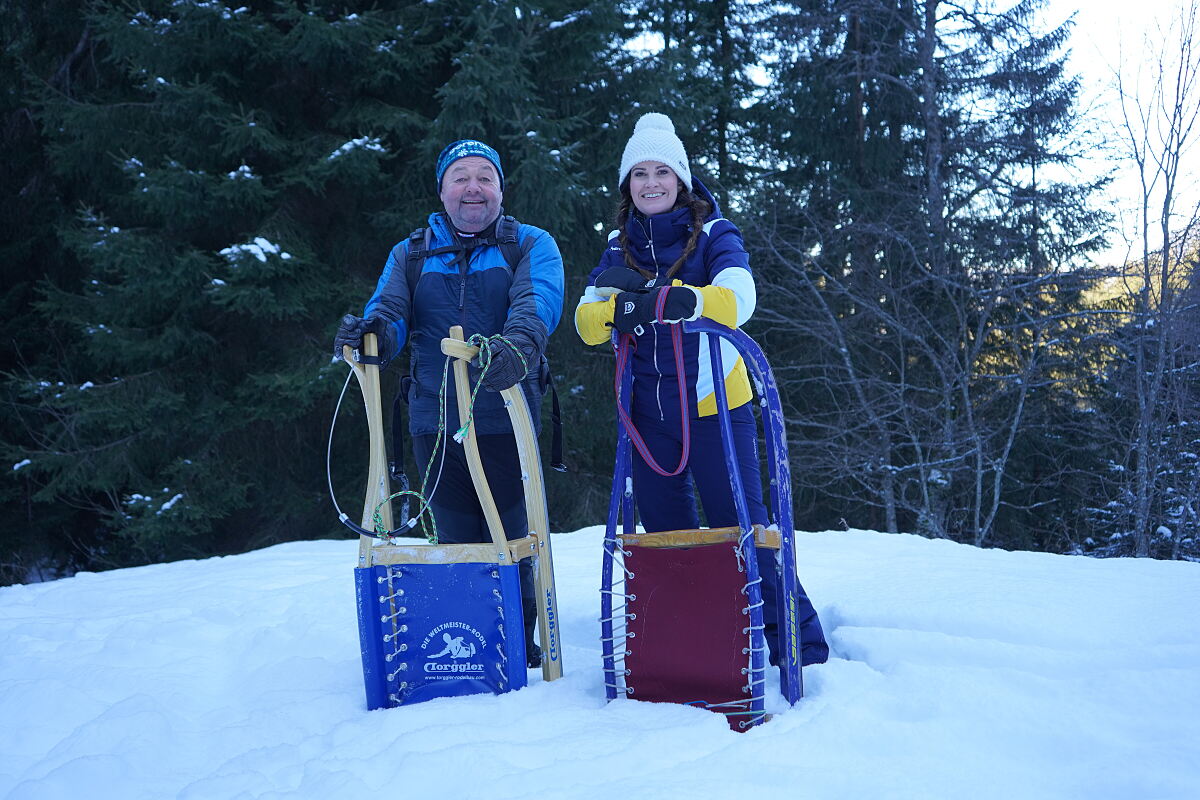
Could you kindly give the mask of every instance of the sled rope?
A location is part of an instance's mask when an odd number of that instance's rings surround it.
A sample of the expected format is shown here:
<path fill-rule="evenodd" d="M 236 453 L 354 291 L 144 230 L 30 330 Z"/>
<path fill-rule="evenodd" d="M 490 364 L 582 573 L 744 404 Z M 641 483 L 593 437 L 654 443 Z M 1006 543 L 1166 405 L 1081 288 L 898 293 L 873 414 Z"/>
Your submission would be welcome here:
<path fill-rule="evenodd" d="M 447 356 L 444 363 L 441 383 L 439 389 L 439 420 L 437 433 L 430 458 L 425 467 L 420 491 L 405 489 L 392 493 L 378 502 L 372 512 L 373 528 L 371 534 L 376 538 L 393 542 L 400 531 L 413 528 L 419 523 L 427 541 L 432 544 L 438 543 L 438 533 L 431 509 L 431 502 L 439 484 L 445 457 L 443 442 L 446 435 L 448 377 L 452 358 Z M 500 334 L 488 336 L 473 333 L 468 342 L 479 348 L 483 359 L 479 380 L 471 392 L 466 421 L 452 438 L 461 444 L 467 435 L 473 420 L 473 410 L 483 377 L 491 367 L 491 352 L 485 345 L 496 340 L 502 341 L 516 353 L 528 375 L 529 366 L 526 357 L 512 341 Z M 385 504 L 402 497 L 415 497 L 419 504 L 419 511 L 397 530 L 388 530 L 383 519 L 382 510 Z M 333 488 L 331 463 L 333 435 L 341 405 L 353 374 L 352 369 L 347 376 L 334 409 L 327 446 L 326 463 L 327 482 L 331 499 L 340 519 L 348 519 L 338 504 Z M 442 446 L 439 466 L 432 488 L 428 488 L 434 460 L 439 457 L 439 446 Z M 360 533 L 367 533 L 359 528 Z"/>
<path fill-rule="evenodd" d="M 402 531 L 411 529 L 420 523 L 429 543 L 437 543 L 437 534 L 430 507 L 430 502 L 440 480 L 441 466 L 431 491 L 425 493 L 434 459 L 437 455 L 437 445 L 435 441 L 434 452 L 426 466 L 421 491 L 403 490 L 392 493 L 377 504 L 372 512 L 373 530 L 369 531 L 353 526 L 362 534 L 369 534 L 375 538 L 395 543 L 396 536 Z M 388 530 L 384 523 L 381 510 L 385 504 L 396 498 L 406 496 L 415 497 L 419 502 L 419 510 L 413 518 L 395 530 Z M 332 444 L 338 415 L 351 379 L 355 373 L 351 370 L 347 374 L 332 416 L 327 444 L 326 463 L 327 484 L 331 500 L 340 518 L 344 521 L 348 518 L 338 504 L 332 482 Z M 444 429 L 445 409 L 444 395 L 446 384 L 446 373 L 444 369 L 441 398 L 443 411 L 439 429 L 439 438 Z M 444 451 L 441 459 L 444 465 Z M 450 363 L 447 358 L 447 370 Z"/>
<path fill-rule="evenodd" d="M 373 516 L 376 531 L 379 532 L 383 525 L 381 510 L 383 506 L 394 498 L 409 495 L 417 497 L 421 503 L 420 509 L 413 520 L 419 520 L 425 538 L 431 544 L 438 544 L 438 537 L 436 523 L 431 510 L 430 504 L 440 482 L 445 455 L 442 449 L 439 469 L 432 488 L 426 495 L 425 490 L 428 485 L 433 463 L 438 456 L 438 448 L 442 441 L 446 427 L 445 421 L 447 417 L 446 404 L 446 392 L 448 381 L 448 374 L 451 360 L 448 356 L 444 361 L 443 373 L 439 391 L 439 405 L 440 411 L 438 428 L 431 454 L 422 478 L 421 491 L 401 490 L 380 501 L 376 506 Z"/>
<path fill-rule="evenodd" d="M 387 530 L 383 523 L 380 511 L 381 504 L 377 505 L 373 512 L 374 530 L 368 531 L 358 526 L 348 522 L 348 517 L 339 505 L 333 488 L 331 463 L 332 459 L 332 444 L 338 415 L 351 379 L 354 374 L 353 370 L 349 370 L 332 415 L 327 443 L 326 464 L 326 473 L 329 495 L 339 519 L 361 535 L 368 535 L 378 539 L 393 541 L 396 534 L 403 529 L 412 527 L 416 523 L 411 522 L 394 531 Z M 424 503 L 424 499 L 419 493 L 408 491 L 402 491 L 391 496 L 412 495 L 417 497 Z"/>

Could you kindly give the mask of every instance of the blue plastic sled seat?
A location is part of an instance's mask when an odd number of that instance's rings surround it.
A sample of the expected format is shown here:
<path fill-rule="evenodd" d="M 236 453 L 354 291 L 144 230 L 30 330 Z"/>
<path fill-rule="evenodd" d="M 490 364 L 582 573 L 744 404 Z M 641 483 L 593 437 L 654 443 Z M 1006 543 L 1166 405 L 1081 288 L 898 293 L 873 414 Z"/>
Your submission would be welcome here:
<path fill-rule="evenodd" d="M 405 562 L 355 569 L 360 640 L 368 709 L 399 706 L 442 697 L 489 692 L 497 694 L 526 686 L 525 649 L 517 565 L 467 561 L 435 563 L 440 557 L 471 558 L 470 554 L 445 552 L 467 547 L 490 552 L 490 545 L 456 545 L 445 547 L 418 546 L 387 548 L 411 552 L 389 554 L 409 556 Z"/>
<path fill-rule="evenodd" d="M 526 660 L 518 561 L 532 558 L 545 681 L 562 676 L 561 647 L 545 497 L 536 439 L 525 398 L 519 387 L 503 391 L 516 437 L 530 531 L 526 538 L 507 540 L 480 462 L 473 426 L 463 440 L 469 467 L 491 535 L 490 544 L 431 544 L 405 543 L 370 531 L 377 521 L 384 531 L 393 531 L 377 365 L 369 362 L 376 353 L 374 335 L 366 335 L 363 347 L 368 363 L 357 363 L 347 347 L 346 358 L 358 378 L 366 404 L 371 445 L 368 479 L 355 578 L 360 644 L 368 709 L 402 706 L 439 697 L 507 692 L 527 685 Z M 460 419 L 468 419 L 470 389 L 466 365 L 478 350 L 464 342 L 457 326 L 441 346 L 454 360 Z"/>

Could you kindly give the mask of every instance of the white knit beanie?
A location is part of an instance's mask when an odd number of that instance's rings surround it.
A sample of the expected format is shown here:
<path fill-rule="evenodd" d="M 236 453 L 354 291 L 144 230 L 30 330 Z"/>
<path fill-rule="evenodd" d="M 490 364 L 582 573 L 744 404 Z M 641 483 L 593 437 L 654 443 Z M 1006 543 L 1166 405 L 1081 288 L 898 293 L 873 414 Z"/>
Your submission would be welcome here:
<path fill-rule="evenodd" d="M 644 161 L 658 161 L 670 167 L 683 182 L 689 191 L 692 189 L 692 178 L 687 156 L 683 143 L 675 133 L 674 125 L 666 115 L 653 112 L 642 115 L 637 122 L 633 133 L 625 147 L 621 161 L 618 185 L 622 184 L 634 166 Z"/>

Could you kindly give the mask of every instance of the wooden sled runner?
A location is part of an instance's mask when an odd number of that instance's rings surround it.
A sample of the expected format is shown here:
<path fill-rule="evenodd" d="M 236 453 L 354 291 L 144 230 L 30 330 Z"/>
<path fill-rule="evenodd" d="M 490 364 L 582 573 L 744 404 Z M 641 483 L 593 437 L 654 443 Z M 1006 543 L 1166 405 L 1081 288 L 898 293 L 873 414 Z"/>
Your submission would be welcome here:
<path fill-rule="evenodd" d="M 482 468 L 473 426 L 462 442 L 492 540 L 482 544 L 400 543 L 372 532 L 377 520 L 384 530 L 393 532 L 378 364 L 358 363 L 348 346 L 342 354 L 359 381 L 367 410 L 370 447 L 367 488 L 362 517 L 355 580 L 361 651 L 368 709 L 402 706 L 434 698 L 485 692 L 499 693 L 521 688 L 527 684 L 518 562 L 529 557 L 533 564 L 544 681 L 562 677 L 562 655 L 545 496 L 536 438 L 525 397 L 519 385 L 502 392 L 516 436 L 530 531 L 526 537 L 508 542 Z M 467 420 L 470 396 L 467 365 L 478 349 L 463 342 L 461 328 L 456 326 L 442 343 L 442 352 L 454 358 L 455 382 L 460 419 Z M 365 335 L 362 352 L 371 360 L 379 355 L 374 334 Z"/>
<path fill-rule="evenodd" d="M 764 721 L 768 649 L 764 635 L 763 594 L 757 550 L 766 551 L 778 577 L 777 619 L 781 692 L 790 705 L 802 698 L 801 648 L 787 444 L 778 388 L 763 353 L 747 334 L 704 319 L 684 324 L 684 331 L 706 334 L 713 375 L 724 376 L 721 341 L 729 342 L 743 358 L 756 386 L 766 437 L 766 469 L 770 479 L 769 527 L 752 526 L 742 486 L 725 392 L 715 392 L 727 468 L 739 522 L 738 527 L 636 534 L 631 480 L 631 434 L 623 422 L 619 427 L 616 459 L 605 540 L 601 594 L 603 662 L 607 697 L 691 704 L 725 714 L 733 730 L 745 730 Z M 617 401 L 629 416 L 633 372 L 629 359 L 618 359 Z M 691 458 L 721 456 L 692 453 Z"/>

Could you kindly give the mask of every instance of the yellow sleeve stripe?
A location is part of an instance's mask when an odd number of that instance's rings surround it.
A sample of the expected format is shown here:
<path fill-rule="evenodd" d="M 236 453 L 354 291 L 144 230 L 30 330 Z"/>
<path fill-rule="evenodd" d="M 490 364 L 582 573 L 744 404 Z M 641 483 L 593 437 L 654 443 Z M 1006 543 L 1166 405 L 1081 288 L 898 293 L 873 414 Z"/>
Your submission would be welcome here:
<path fill-rule="evenodd" d="M 725 377 L 724 384 L 729 407 L 732 410 L 752 400 L 752 393 L 745 364 L 743 360 L 739 357 L 734 366 Z M 698 416 L 710 416 L 717 413 L 717 406 L 715 394 L 711 392 L 702 398 L 698 399 Z"/>
<path fill-rule="evenodd" d="M 592 298 L 585 294 L 580 300 L 575 313 L 575 324 L 578 335 L 587 345 L 596 345 L 608 342 L 611 338 L 611 325 L 614 319 L 615 295 L 605 299 Z"/>
<path fill-rule="evenodd" d="M 713 320 L 730 328 L 737 328 L 739 323 L 738 318 L 738 302 L 735 294 L 730 288 L 712 285 L 693 287 L 703 296 L 703 303 L 702 316 Z"/>

